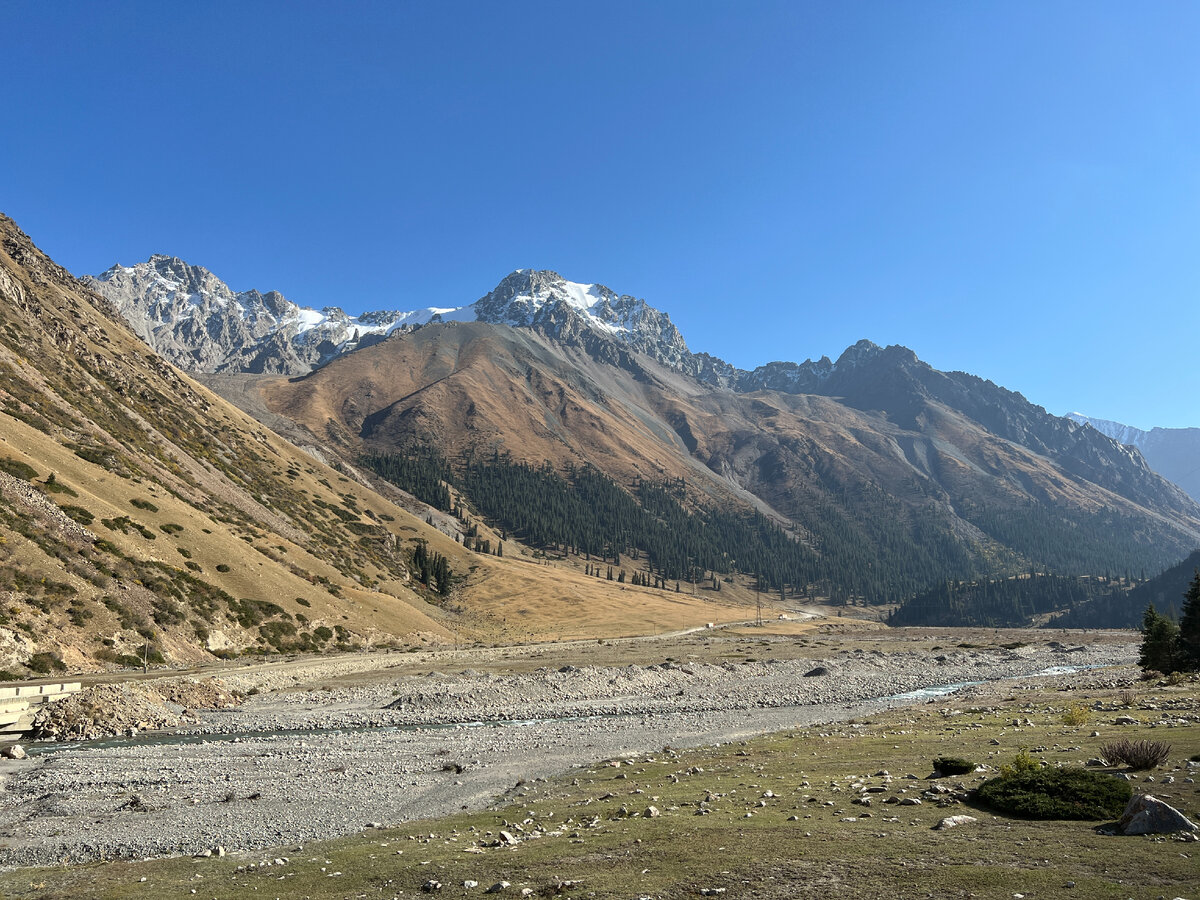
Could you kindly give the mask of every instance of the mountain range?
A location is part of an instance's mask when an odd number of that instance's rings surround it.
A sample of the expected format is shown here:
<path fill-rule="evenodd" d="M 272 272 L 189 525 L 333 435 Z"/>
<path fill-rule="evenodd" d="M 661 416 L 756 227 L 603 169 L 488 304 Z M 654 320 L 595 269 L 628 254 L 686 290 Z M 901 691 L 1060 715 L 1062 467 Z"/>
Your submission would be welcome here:
<path fill-rule="evenodd" d="M 1149 465 L 1157 472 L 1181 487 L 1194 499 L 1200 501 L 1200 428 L 1168 428 L 1156 427 L 1148 431 L 1108 420 L 1100 419 L 1073 412 L 1066 417 L 1075 421 L 1088 424 L 1122 444 L 1136 447 L 1145 457 Z"/>
<path fill-rule="evenodd" d="M 730 617 L 728 609 L 665 603 L 647 590 L 607 591 L 573 567 L 544 567 L 472 551 L 454 522 L 381 481 L 369 481 L 313 444 L 302 451 L 196 382 L 139 340 L 113 306 L 43 254 L 12 220 L 0 215 L 0 599 L 0 680 L 55 671 L 212 661 L 214 656 L 438 644 L 459 640 L 513 641 L 518 612 L 544 602 L 548 609 L 518 634 L 605 635 L 617 629 L 664 630 Z M 583 602 L 591 611 L 586 628 L 567 613 Z M 475 525 L 476 535 L 497 538 L 485 525 Z"/>
<path fill-rule="evenodd" d="M 0 217 L 0 586 L 0 676 L 234 655 L 466 640 L 508 641 L 549 634 L 588 637 L 741 618 L 760 590 L 784 603 L 895 604 L 948 580 L 1004 577 L 1032 570 L 1067 574 L 1164 569 L 1200 545 L 1200 505 L 1149 468 L 1141 452 L 973 375 L 934 370 L 906 348 L 858 342 L 833 361 L 778 362 L 748 372 L 689 348 L 667 315 L 642 300 L 543 271 L 517 270 L 480 299 L 457 308 L 349 315 L 338 309 L 304 310 L 275 293 L 233 292 L 210 272 L 166 255 L 79 281 L 43 254 L 11 220 Z"/>
<path fill-rule="evenodd" d="M 706 353 L 693 353 L 666 314 L 637 298 L 598 285 L 571 282 L 550 271 L 517 269 L 479 300 L 458 307 L 370 313 L 354 319 L 337 308 L 303 309 L 275 294 L 234 293 L 207 271 L 164 255 L 132 267 L 116 266 L 88 282 L 115 304 L 158 351 L 195 372 L 221 375 L 208 383 L 296 440 L 317 445 L 350 463 L 364 455 L 423 448 L 449 461 L 449 472 L 486 453 L 557 470 L 590 465 L 623 487 L 651 480 L 679 480 L 689 509 L 753 508 L 792 533 L 807 555 L 785 580 L 790 590 L 879 603 L 938 581 L 1035 567 L 1079 573 L 1111 565 L 1161 569 L 1200 544 L 1200 506 L 1149 468 L 1141 453 L 1075 421 L 1050 414 L 1018 394 L 966 373 L 935 371 L 907 348 L 860 341 L 834 360 L 775 362 L 747 372 Z M 299 378 L 249 378 L 271 372 Z"/>

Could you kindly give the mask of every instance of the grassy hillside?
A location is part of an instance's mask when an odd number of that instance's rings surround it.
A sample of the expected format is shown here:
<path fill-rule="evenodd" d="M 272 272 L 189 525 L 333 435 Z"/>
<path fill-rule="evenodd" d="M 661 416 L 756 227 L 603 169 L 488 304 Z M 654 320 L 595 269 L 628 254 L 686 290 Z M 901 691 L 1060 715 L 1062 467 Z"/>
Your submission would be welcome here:
<path fill-rule="evenodd" d="M 469 552 L 453 536 L 453 524 L 441 517 L 438 529 L 425 523 L 423 508 L 393 491 L 386 499 L 347 466 L 336 471 L 291 445 L 166 363 L 133 336 L 105 302 L 45 257 L 9 219 L 0 218 L 0 668 L 3 678 L 132 664 L 140 659 L 179 665 L 242 652 L 323 651 L 371 645 L 417 646 L 427 642 L 512 639 L 532 634 L 579 633 L 594 626 L 600 634 L 700 624 L 717 616 L 703 605 L 630 595 L 571 572 L 521 561 L 519 546 L 504 560 Z M 448 561 L 451 582 L 445 593 L 414 578 L 413 551 L 421 544 Z"/>

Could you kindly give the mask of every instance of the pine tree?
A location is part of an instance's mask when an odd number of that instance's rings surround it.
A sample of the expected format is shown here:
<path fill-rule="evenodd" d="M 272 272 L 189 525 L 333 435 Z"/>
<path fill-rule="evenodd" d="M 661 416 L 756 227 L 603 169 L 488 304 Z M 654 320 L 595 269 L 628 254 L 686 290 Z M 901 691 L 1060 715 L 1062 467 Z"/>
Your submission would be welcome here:
<path fill-rule="evenodd" d="M 1177 670 L 1180 655 L 1179 626 L 1159 613 L 1151 602 L 1145 612 L 1142 625 L 1143 637 L 1139 657 L 1139 666 L 1145 671 L 1156 671 L 1167 673 Z"/>
<path fill-rule="evenodd" d="M 1188 588 L 1184 595 L 1184 601 L 1179 624 L 1179 665 L 1189 670 L 1200 670 L 1200 570 L 1196 570 Z"/>

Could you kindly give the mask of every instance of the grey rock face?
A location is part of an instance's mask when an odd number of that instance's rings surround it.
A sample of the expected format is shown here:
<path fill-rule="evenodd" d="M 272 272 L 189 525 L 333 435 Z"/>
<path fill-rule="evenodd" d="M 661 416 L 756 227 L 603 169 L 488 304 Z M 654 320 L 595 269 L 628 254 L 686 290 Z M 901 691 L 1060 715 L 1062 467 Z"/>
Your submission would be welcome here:
<path fill-rule="evenodd" d="M 379 312 L 355 319 L 334 306 L 320 311 L 303 309 L 276 292 L 234 291 L 210 271 L 170 256 L 156 255 L 134 267 L 114 266 L 98 276 L 85 276 L 82 281 L 110 301 L 140 337 L 167 359 L 187 371 L 215 373 L 249 372 L 279 374 L 303 374 L 383 332 L 401 316 L 396 312 Z"/>

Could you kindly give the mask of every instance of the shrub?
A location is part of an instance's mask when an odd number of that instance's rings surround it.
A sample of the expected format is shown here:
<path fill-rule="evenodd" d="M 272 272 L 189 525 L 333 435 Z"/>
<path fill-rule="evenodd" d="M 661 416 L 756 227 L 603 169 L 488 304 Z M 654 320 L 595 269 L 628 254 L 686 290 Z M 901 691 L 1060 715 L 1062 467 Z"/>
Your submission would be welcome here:
<path fill-rule="evenodd" d="M 20 479 L 31 482 L 38 476 L 38 472 L 26 463 L 17 460 L 10 457 L 0 457 L 0 470 Z"/>
<path fill-rule="evenodd" d="M 964 775 L 974 772 L 976 768 L 976 763 L 960 758 L 952 757 L 938 757 L 933 760 L 933 768 L 943 775 Z"/>
<path fill-rule="evenodd" d="M 216 570 L 221 573 L 227 573 L 231 571 L 231 567 L 227 564 L 222 563 L 216 566 Z"/>
<path fill-rule="evenodd" d="M 1148 770 L 1164 764 L 1169 757 L 1171 745 L 1164 742 L 1147 740 L 1131 741 L 1127 739 L 1123 739 L 1102 745 L 1100 754 L 1111 764 L 1123 764 L 1136 771 Z"/>
<path fill-rule="evenodd" d="M 51 473 L 42 484 L 44 489 L 48 492 L 65 494 L 71 497 L 78 497 L 78 493 L 68 486 L 58 482 L 54 473 Z"/>
<path fill-rule="evenodd" d="M 1034 819 L 1113 819 L 1120 816 L 1132 795 L 1132 784 L 1107 774 L 1074 767 L 1050 768 L 995 778 L 984 782 L 977 791 L 977 798 L 986 805 L 1018 817 Z"/>
<path fill-rule="evenodd" d="M 52 671 L 64 671 L 66 667 L 65 663 L 59 655 L 49 652 L 40 652 L 32 655 L 28 663 L 26 664 L 29 669 L 39 674 L 48 674 Z"/>
<path fill-rule="evenodd" d="M 1091 710 L 1085 705 L 1081 703 L 1076 703 L 1068 707 L 1062 716 L 1062 721 L 1064 725 L 1071 726 L 1081 726 L 1086 724 L 1090 721 L 1092 714 Z"/>
<path fill-rule="evenodd" d="M 1034 773 L 1040 771 L 1040 765 L 1023 747 L 1011 762 L 1001 765 L 999 770 L 1001 778 L 1012 778 Z"/>
<path fill-rule="evenodd" d="M 130 502 L 134 507 L 151 512 L 158 512 L 158 507 L 150 501 L 138 498 L 133 498 Z"/>
<path fill-rule="evenodd" d="M 65 514 L 83 526 L 88 526 L 93 522 L 95 517 L 89 510 L 75 505 L 65 505 L 61 507 L 64 514 Z"/>

